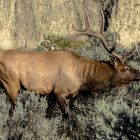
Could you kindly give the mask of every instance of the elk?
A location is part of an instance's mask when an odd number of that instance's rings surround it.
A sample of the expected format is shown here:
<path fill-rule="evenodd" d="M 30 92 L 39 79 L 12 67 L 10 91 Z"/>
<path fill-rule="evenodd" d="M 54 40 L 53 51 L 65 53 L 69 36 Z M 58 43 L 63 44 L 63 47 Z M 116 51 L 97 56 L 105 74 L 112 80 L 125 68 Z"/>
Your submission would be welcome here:
<path fill-rule="evenodd" d="M 19 89 L 20 89 L 21 85 L 29 91 L 33 91 L 41 95 L 48 95 L 52 93 L 56 96 L 58 103 L 63 114 L 67 119 L 69 116 L 69 102 L 70 98 L 75 96 L 75 94 L 79 91 L 85 90 L 89 90 L 96 91 L 123 85 L 128 84 L 133 81 L 140 81 L 140 73 L 137 69 L 132 68 L 126 64 L 126 60 L 134 55 L 135 49 L 133 49 L 125 55 L 121 55 L 115 52 L 114 48 L 110 49 L 107 42 L 105 38 L 102 34 L 102 30 L 104 25 L 102 22 L 101 32 L 99 33 L 93 31 L 90 27 L 85 9 L 84 8 L 85 17 L 85 21 L 86 29 L 80 29 L 73 26 L 74 29 L 79 32 L 79 35 L 85 35 L 95 37 L 100 39 L 104 47 L 107 51 L 111 57 L 111 61 L 104 61 L 90 60 L 71 51 L 62 50 L 44 51 L 31 51 L 7 50 L 0 53 L 0 81 L 4 87 L 12 103 L 16 103 L 15 102 L 17 98 Z"/>

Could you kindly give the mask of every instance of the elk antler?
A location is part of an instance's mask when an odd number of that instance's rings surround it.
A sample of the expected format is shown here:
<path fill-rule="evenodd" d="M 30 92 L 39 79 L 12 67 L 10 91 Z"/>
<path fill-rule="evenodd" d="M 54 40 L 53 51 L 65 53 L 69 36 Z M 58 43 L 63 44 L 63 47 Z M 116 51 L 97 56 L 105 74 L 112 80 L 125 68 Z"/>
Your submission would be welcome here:
<path fill-rule="evenodd" d="M 116 45 L 112 47 L 109 46 L 104 36 L 103 37 L 104 27 L 105 22 L 104 19 L 104 14 L 102 8 L 101 11 L 100 9 L 102 18 L 101 21 L 101 28 L 99 33 L 92 30 L 90 26 L 88 18 L 86 9 L 85 8 L 85 0 L 83 2 L 84 17 L 85 25 L 85 29 L 81 29 L 77 27 L 76 27 L 72 24 L 73 29 L 79 32 L 77 35 L 79 36 L 86 35 L 90 37 L 92 37 L 99 38 L 101 41 L 103 45 L 106 50 L 110 55 L 115 57 L 119 59 L 123 64 L 124 62 L 127 58 L 129 58 L 134 54 L 135 48 L 134 48 L 128 53 L 124 55 L 121 55 L 117 53 L 114 51 L 116 47 Z"/>
<path fill-rule="evenodd" d="M 124 55 L 122 57 L 122 63 L 126 63 L 125 62 L 129 57 L 129 59 L 134 56 L 134 55 L 136 52 L 136 47 L 134 47 L 134 48 Z M 137 55 L 137 54 L 136 53 L 136 55 Z"/>

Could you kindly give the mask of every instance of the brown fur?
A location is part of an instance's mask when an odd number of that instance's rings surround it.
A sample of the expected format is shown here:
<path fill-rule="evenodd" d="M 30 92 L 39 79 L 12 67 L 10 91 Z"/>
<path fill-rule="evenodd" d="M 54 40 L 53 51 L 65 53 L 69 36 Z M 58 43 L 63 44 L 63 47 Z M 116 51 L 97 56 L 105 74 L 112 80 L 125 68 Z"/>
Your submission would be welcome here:
<path fill-rule="evenodd" d="M 85 90 L 102 90 L 107 88 L 111 88 L 116 86 L 130 83 L 132 81 L 136 81 L 140 79 L 140 73 L 136 70 L 128 67 L 117 60 L 113 60 L 112 62 L 96 61 L 92 61 L 85 58 L 73 52 L 69 51 L 44 51 L 40 52 L 30 51 L 26 51 L 8 50 L 0 53 L 0 80 L 2 84 L 6 90 L 12 102 L 15 102 L 16 98 L 17 98 L 20 87 L 22 85 L 28 90 L 33 91 L 39 94 L 44 95 L 48 95 L 53 91 L 57 98 L 61 109 L 64 115 L 68 115 L 69 110 L 68 109 L 68 97 L 75 96 L 76 91 Z M 128 70 L 126 70 L 126 66 Z"/>

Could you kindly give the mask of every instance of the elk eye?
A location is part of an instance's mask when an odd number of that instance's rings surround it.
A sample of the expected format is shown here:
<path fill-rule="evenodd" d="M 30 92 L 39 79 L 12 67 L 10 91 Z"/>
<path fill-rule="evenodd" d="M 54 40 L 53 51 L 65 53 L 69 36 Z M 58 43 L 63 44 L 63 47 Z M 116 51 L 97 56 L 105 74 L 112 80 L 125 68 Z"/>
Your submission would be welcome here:
<path fill-rule="evenodd" d="M 125 70 L 128 71 L 131 69 L 129 67 L 125 67 Z"/>

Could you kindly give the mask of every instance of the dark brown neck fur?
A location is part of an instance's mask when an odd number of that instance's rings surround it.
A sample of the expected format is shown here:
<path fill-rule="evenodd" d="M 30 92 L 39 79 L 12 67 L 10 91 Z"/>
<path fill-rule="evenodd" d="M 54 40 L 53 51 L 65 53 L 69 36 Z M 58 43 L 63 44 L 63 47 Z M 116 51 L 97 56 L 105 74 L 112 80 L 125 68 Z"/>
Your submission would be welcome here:
<path fill-rule="evenodd" d="M 85 63 L 85 65 L 83 69 L 84 84 L 82 85 L 82 89 L 86 89 L 94 91 L 103 90 L 109 89 L 115 86 L 116 83 L 114 79 L 117 79 L 115 78 L 116 76 L 116 71 L 112 65 L 111 65 L 109 61 L 90 61 L 87 63 Z"/>

